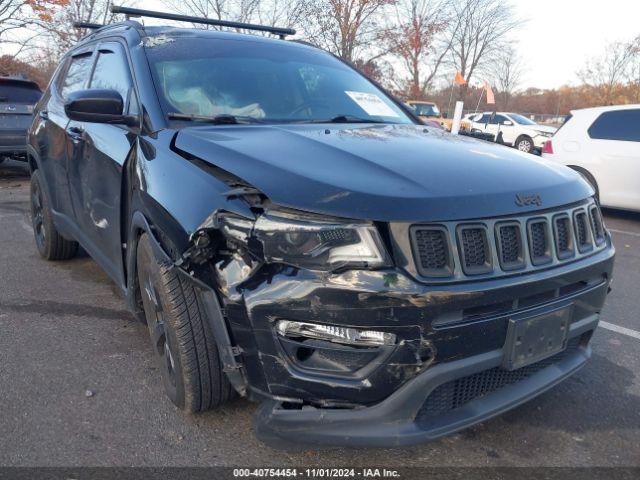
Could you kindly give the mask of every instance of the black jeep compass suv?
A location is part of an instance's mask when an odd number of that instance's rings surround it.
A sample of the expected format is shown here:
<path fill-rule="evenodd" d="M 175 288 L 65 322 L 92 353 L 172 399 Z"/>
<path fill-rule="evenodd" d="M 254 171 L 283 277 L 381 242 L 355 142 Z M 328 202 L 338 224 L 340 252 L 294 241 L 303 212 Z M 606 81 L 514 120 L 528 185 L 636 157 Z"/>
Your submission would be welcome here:
<path fill-rule="evenodd" d="M 381 88 L 327 52 L 299 42 L 236 33 L 144 26 L 132 20 L 95 29 L 66 55 L 38 106 L 28 137 L 28 158 L 32 173 L 31 203 L 37 249 L 46 260 L 70 259 L 81 244 L 122 290 L 133 313 L 147 324 L 168 397 L 190 413 L 214 408 L 236 393 L 262 402 L 254 417 L 257 435 L 268 441 L 385 446 L 417 443 L 447 434 L 521 404 L 568 377 L 588 361 L 590 341 L 610 284 L 614 251 L 591 187 L 574 171 L 504 147 L 457 136 L 425 126 Z M 290 31 L 270 29 L 282 37 Z"/>

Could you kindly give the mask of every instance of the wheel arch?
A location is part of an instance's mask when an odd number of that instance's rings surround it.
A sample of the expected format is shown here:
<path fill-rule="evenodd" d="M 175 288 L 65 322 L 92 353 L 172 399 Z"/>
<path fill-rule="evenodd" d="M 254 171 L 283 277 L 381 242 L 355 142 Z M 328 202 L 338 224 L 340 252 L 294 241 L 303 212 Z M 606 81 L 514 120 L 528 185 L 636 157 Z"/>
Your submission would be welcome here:
<path fill-rule="evenodd" d="M 144 312 L 142 308 L 142 302 L 139 283 L 137 277 L 137 250 L 140 237 L 145 233 L 147 233 L 155 255 L 160 259 L 168 263 L 173 263 L 173 261 L 159 240 L 147 217 L 140 211 L 136 211 L 132 214 L 126 245 L 126 299 L 127 305 L 130 310 L 137 318 L 144 319 Z"/>
<path fill-rule="evenodd" d="M 587 179 L 590 184 L 594 190 L 594 193 L 599 202 L 599 186 L 597 180 L 591 172 L 585 168 L 581 166 L 574 165 L 568 164 L 567 166 L 580 174 Z"/>

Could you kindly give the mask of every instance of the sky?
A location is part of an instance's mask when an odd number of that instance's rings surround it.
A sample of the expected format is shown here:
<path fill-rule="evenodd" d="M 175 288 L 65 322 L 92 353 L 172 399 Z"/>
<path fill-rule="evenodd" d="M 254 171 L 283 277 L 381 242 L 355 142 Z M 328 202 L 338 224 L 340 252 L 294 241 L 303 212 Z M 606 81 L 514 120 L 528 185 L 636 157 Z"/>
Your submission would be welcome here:
<path fill-rule="evenodd" d="M 628 41 L 640 35 L 640 0 L 511 0 L 516 15 L 526 22 L 512 34 L 524 67 L 520 88 L 536 87 L 541 88 L 556 88 L 566 84 L 575 85 L 579 83 L 576 73 L 590 57 L 601 54 L 608 43 L 619 41 Z M 160 0 L 138 0 L 136 7 L 156 10 L 167 11 L 166 5 Z M 167 23 L 160 20 L 147 20 L 146 24 Z"/>
<path fill-rule="evenodd" d="M 512 36 L 517 42 L 516 48 L 522 58 L 524 68 L 520 88 L 536 87 L 541 88 L 556 88 L 565 84 L 574 85 L 579 83 L 576 73 L 590 56 L 600 54 L 608 43 L 616 41 L 627 41 L 640 35 L 640 0 L 511 0 L 517 16 L 526 21 Z M 160 0 L 139 0 L 137 7 L 167 11 L 167 6 Z"/>
<path fill-rule="evenodd" d="M 640 35 L 640 0 L 512 0 L 518 16 L 529 21 L 513 36 L 518 40 L 517 48 L 525 66 L 521 87 L 555 88 L 565 84 L 579 84 L 576 73 L 590 56 L 600 54 L 608 43 L 618 41 L 627 41 Z"/>

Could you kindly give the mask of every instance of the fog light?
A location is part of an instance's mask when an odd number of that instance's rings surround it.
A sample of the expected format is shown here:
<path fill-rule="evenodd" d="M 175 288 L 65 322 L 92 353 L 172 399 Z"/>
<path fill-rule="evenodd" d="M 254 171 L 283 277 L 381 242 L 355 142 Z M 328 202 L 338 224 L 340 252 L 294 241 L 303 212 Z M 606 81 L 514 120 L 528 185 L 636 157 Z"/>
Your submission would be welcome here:
<path fill-rule="evenodd" d="M 369 330 L 363 330 L 357 329 L 285 320 L 279 320 L 276 325 L 276 329 L 279 335 L 286 337 L 304 337 L 318 339 L 342 344 L 368 346 L 377 346 L 394 345 L 396 342 L 396 335 L 392 333 Z"/>

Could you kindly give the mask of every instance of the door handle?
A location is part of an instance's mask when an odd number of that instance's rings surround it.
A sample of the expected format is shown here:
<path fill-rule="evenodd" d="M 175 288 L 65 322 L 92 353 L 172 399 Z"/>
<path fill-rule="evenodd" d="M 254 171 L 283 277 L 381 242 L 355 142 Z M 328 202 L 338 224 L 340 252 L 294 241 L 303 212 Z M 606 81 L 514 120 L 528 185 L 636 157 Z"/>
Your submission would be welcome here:
<path fill-rule="evenodd" d="M 83 134 L 84 134 L 84 130 L 82 128 L 78 127 L 68 127 L 67 132 L 68 136 L 71 138 L 72 142 L 77 144 L 78 143 L 84 141 Z"/>
<path fill-rule="evenodd" d="M 49 118 L 48 113 L 48 111 L 44 110 L 42 110 L 38 112 L 39 117 L 45 120 L 47 120 Z"/>

